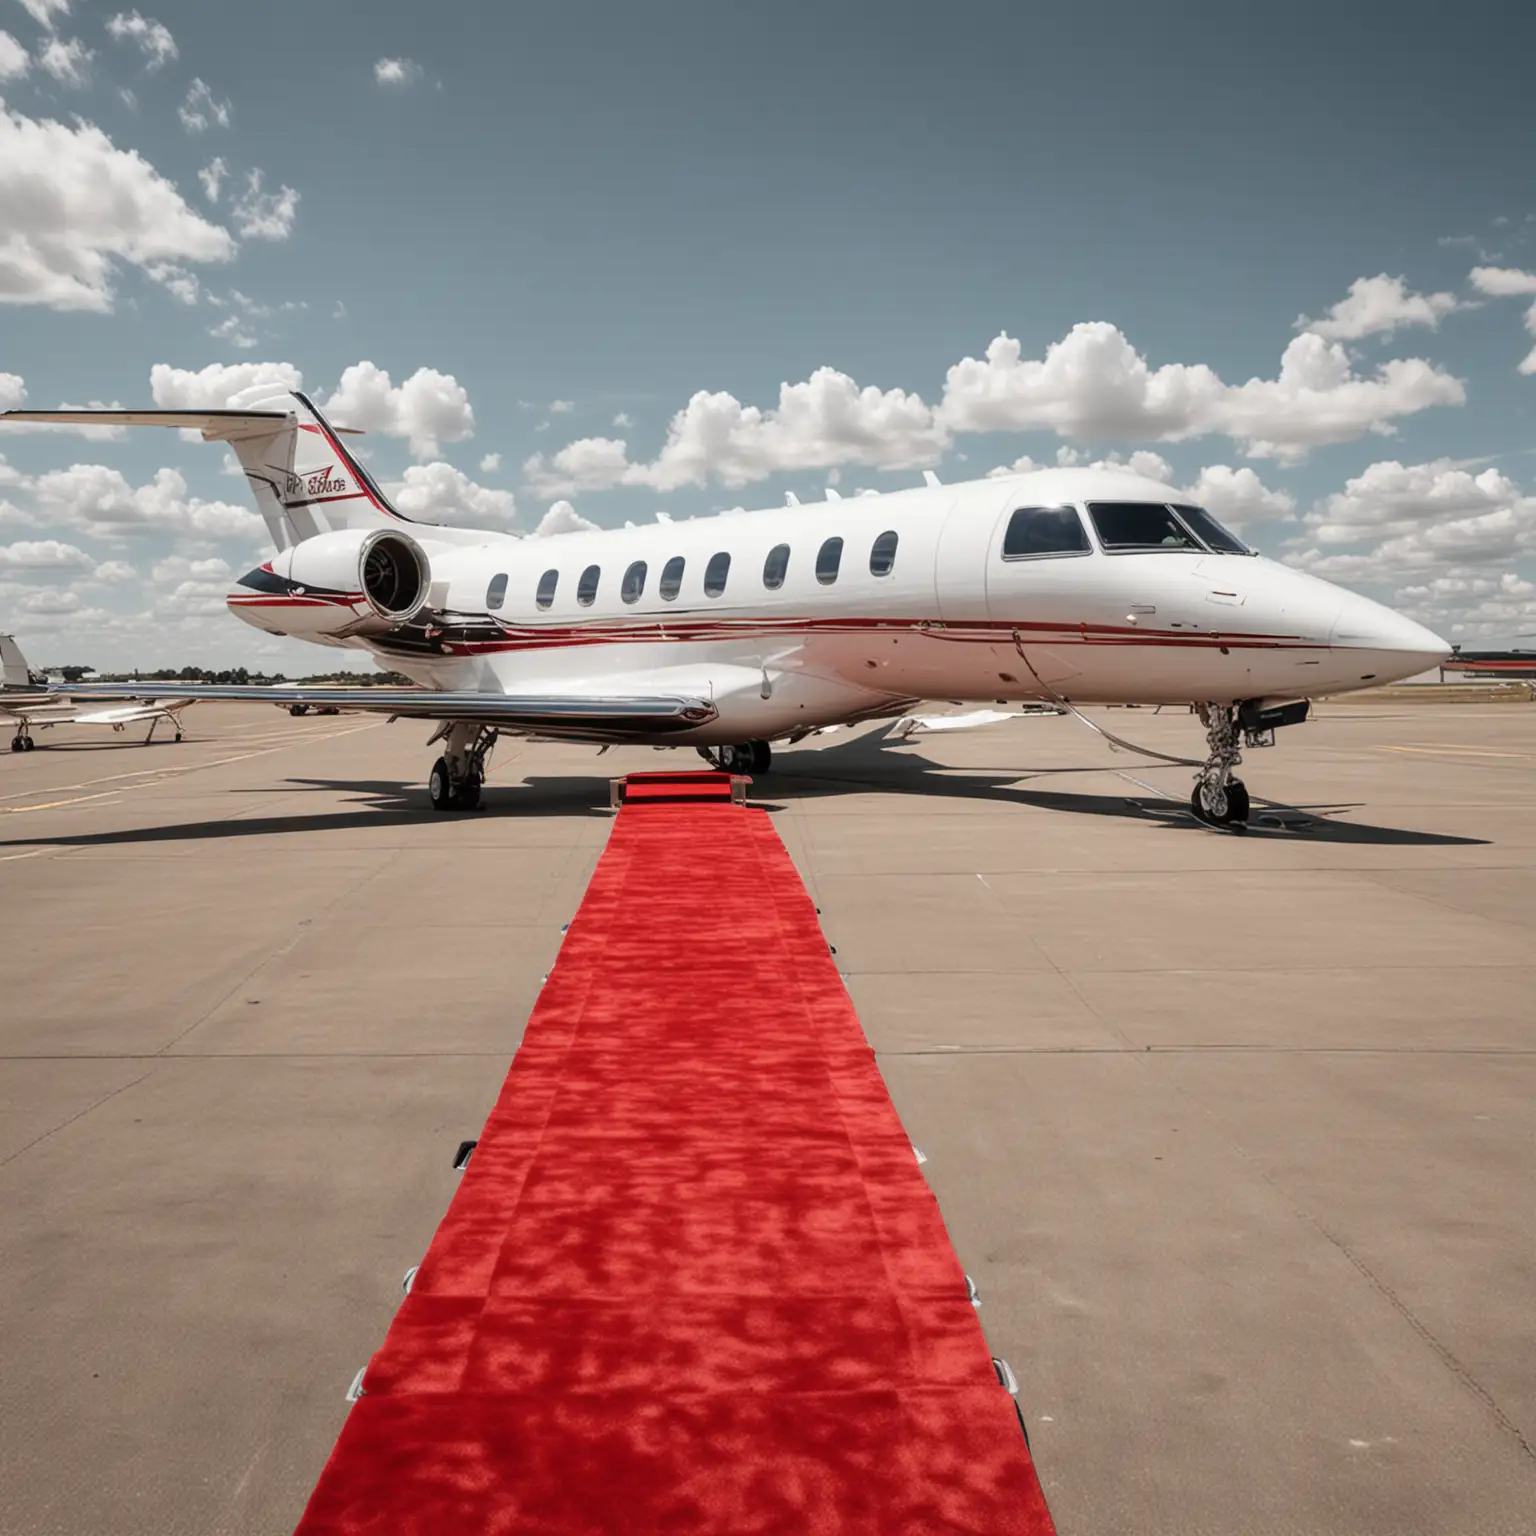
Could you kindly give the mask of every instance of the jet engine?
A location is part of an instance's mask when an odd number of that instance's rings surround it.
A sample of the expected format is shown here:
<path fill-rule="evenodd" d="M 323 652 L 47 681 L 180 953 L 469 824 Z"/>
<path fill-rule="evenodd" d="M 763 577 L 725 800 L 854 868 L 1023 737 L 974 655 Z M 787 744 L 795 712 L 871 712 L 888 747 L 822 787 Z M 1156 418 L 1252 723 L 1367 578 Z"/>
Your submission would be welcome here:
<path fill-rule="evenodd" d="M 389 627 L 407 623 L 425 608 L 430 591 L 430 561 L 424 549 L 407 534 L 391 529 L 350 529 L 327 532 L 303 541 L 278 555 L 270 564 L 273 574 L 290 582 L 295 596 L 307 593 L 344 601 L 357 618 L 375 617 Z"/>

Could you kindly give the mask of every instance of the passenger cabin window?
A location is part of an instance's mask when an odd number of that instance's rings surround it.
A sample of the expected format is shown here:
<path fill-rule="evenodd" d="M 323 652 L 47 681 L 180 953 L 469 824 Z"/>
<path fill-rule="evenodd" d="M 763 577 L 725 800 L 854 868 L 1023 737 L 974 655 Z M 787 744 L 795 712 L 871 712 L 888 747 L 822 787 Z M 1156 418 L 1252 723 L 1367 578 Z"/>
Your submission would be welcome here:
<path fill-rule="evenodd" d="M 704 580 L 704 591 L 706 596 L 714 598 L 723 594 L 726 586 L 731 560 L 730 553 L 720 552 L 711 557 L 707 565 Z"/>
<path fill-rule="evenodd" d="M 647 564 L 643 561 L 636 561 L 629 566 L 625 573 L 621 586 L 621 600 L 627 604 L 633 604 L 643 595 L 647 572 Z"/>
<path fill-rule="evenodd" d="M 552 606 L 557 588 L 559 574 L 557 570 L 552 569 L 545 572 L 539 582 L 536 594 L 536 604 L 539 609 L 546 610 Z"/>
<path fill-rule="evenodd" d="M 1203 547 L 1166 505 L 1129 502 L 1089 502 L 1088 510 L 1102 545 L 1107 552 L 1200 551 Z"/>
<path fill-rule="evenodd" d="M 685 566 L 685 557 L 678 556 L 668 560 L 664 566 L 659 582 L 659 594 L 662 599 L 669 602 L 675 600 L 680 592 Z"/>
<path fill-rule="evenodd" d="M 1174 506 L 1173 510 L 1209 548 L 1218 553 L 1253 556 L 1255 552 L 1217 521 L 1215 517 L 1202 508 L 1180 504 Z"/>
<path fill-rule="evenodd" d="M 823 543 L 818 552 L 815 565 L 816 580 L 823 585 L 831 585 L 837 580 L 844 541 L 841 537 L 834 536 Z"/>
<path fill-rule="evenodd" d="M 790 554 L 790 547 L 786 544 L 779 544 L 770 551 L 765 561 L 763 572 L 763 583 L 766 589 L 775 590 L 782 586 L 786 575 Z"/>
<path fill-rule="evenodd" d="M 872 546 L 869 564 L 871 574 L 878 577 L 888 576 L 894 567 L 899 535 L 894 531 L 887 531 L 879 535 Z"/>
<path fill-rule="evenodd" d="M 1052 507 L 1027 507 L 1016 510 L 1011 516 L 1004 535 L 1002 554 L 1005 561 L 1090 554 L 1091 548 L 1086 531 L 1075 508 L 1068 506 Z"/>
<path fill-rule="evenodd" d="M 600 578 L 600 566 L 594 564 L 584 569 L 578 581 L 576 596 L 578 604 L 589 607 L 594 601 L 597 594 Z"/>
<path fill-rule="evenodd" d="M 503 572 L 494 576 L 489 583 L 486 596 L 486 605 L 488 609 L 495 609 L 501 607 L 505 599 L 508 583 L 508 575 Z"/>

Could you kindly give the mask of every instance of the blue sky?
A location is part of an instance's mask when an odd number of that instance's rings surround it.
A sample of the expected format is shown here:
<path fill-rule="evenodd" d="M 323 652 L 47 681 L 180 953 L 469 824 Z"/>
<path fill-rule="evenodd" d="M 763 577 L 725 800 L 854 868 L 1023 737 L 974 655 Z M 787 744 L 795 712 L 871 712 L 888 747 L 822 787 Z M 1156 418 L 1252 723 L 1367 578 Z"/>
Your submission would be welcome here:
<path fill-rule="evenodd" d="M 1271 16 L 1213 5 L 800 4 L 447 3 L 431 13 L 390 0 L 228 6 L 0 0 L 0 393 L 7 403 L 213 403 L 280 364 L 370 435 L 373 466 L 416 512 L 531 531 L 558 498 L 599 524 L 781 501 L 784 491 L 910 485 L 924 466 L 963 479 L 1022 461 L 1129 459 L 1200 495 L 1269 552 L 1388 599 L 1467 643 L 1507 643 L 1536 624 L 1536 359 L 1536 186 L 1536 119 L 1527 83 L 1536 20 L 1507 5 L 1291 5 Z M 40 662 L 321 664 L 324 653 L 270 642 L 221 611 L 227 580 L 265 552 L 219 450 L 144 431 L 112 440 L 16 431 L 0 438 L 0 615 Z"/>

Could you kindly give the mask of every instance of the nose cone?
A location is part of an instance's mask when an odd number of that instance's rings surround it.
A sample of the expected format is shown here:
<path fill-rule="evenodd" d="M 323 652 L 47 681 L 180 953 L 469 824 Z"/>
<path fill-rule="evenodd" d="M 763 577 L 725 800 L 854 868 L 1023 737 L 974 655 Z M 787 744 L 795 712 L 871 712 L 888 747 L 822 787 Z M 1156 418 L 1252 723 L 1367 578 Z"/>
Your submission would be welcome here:
<path fill-rule="evenodd" d="M 1452 654 L 1452 647 L 1429 629 L 1385 606 L 1353 593 L 1345 593 L 1329 642 L 1336 650 L 1356 651 L 1369 656 L 1371 665 L 1362 671 L 1375 671 L 1375 681 L 1386 682 L 1408 678 L 1438 667 Z"/>

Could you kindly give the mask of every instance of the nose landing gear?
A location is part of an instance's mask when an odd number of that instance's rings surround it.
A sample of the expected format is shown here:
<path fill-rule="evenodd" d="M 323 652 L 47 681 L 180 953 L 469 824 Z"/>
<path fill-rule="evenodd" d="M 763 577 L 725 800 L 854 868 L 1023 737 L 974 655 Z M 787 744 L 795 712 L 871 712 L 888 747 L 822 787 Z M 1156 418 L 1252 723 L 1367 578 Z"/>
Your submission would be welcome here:
<path fill-rule="evenodd" d="M 1275 729 L 1302 722 L 1307 718 L 1311 707 L 1306 700 L 1263 709 L 1261 702 L 1249 700 L 1234 706 L 1209 703 L 1195 706 L 1206 728 L 1209 755 L 1198 774 L 1189 804 L 1196 818 L 1211 825 L 1241 827 L 1250 820 L 1250 798 L 1244 782 L 1234 776 L 1233 770 L 1242 760 L 1241 746 L 1252 748 L 1273 746 Z"/>

